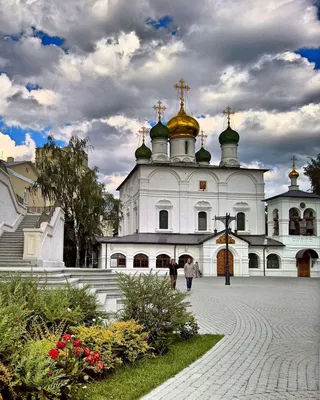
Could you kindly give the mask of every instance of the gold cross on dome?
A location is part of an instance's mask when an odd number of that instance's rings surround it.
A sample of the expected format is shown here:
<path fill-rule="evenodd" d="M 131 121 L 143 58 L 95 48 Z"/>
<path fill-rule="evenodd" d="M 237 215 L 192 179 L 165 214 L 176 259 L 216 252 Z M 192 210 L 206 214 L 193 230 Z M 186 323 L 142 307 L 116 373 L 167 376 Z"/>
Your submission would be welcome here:
<path fill-rule="evenodd" d="M 228 122 L 228 126 L 230 126 L 230 115 L 236 114 L 234 113 L 236 112 L 232 112 L 230 107 L 229 106 L 226 108 L 227 109 L 223 111 L 223 114 L 227 114 Z"/>
<path fill-rule="evenodd" d="M 294 154 L 291 159 L 292 160 L 292 164 L 293 170 L 295 167 L 295 163 L 297 160 L 297 159 Z"/>
<path fill-rule="evenodd" d="M 184 104 L 184 90 L 189 91 L 191 86 L 185 85 L 185 81 L 184 79 L 180 79 L 179 81 L 180 85 L 179 84 L 175 84 L 174 87 L 175 89 L 180 90 L 180 104 L 182 108 Z"/>
<path fill-rule="evenodd" d="M 144 126 L 137 132 L 141 135 L 142 135 L 142 139 L 144 145 L 145 142 L 145 135 L 147 135 L 148 131 Z"/>
<path fill-rule="evenodd" d="M 209 137 L 208 136 L 204 134 L 204 133 L 203 129 L 199 135 L 201 138 L 201 147 L 204 147 L 204 142 L 205 138 Z"/>
<path fill-rule="evenodd" d="M 160 100 L 156 103 L 159 105 L 154 105 L 153 107 L 156 111 L 157 109 L 158 117 L 158 121 L 161 122 L 161 117 L 162 111 L 165 111 L 166 109 L 166 107 L 164 106 L 162 106 L 162 102 Z"/>

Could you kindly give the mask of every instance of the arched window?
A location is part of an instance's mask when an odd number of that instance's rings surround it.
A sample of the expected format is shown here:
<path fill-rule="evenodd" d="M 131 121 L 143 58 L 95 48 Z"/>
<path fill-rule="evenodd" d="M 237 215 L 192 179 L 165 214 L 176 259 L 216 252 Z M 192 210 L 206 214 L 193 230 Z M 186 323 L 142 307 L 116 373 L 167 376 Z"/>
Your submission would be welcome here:
<path fill-rule="evenodd" d="M 134 258 L 133 264 L 134 268 L 148 268 L 148 256 L 147 256 L 143 254 L 137 254 Z"/>
<path fill-rule="evenodd" d="M 161 210 L 159 213 L 159 229 L 168 229 L 168 211 L 166 210 Z"/>
<path fill-rule="evenodd" d="M 245 231 L 245 213 L 241 212 L 237 213 L 237 231 Z"/>
<path fill-rule="evenodd" d="M 207 231 L 207 213 L 203 211 L 202 211 L 198 213 L 198 230 L 201 231 Z"/>
<path fill-rule="evenodd" d="M 160 254 L 156 259 L 156 268 L 167 268 L 170 263 L 170 257 L 168 255 L 164 254 Z"/>
<path fill-rule="evenodd" d="M 291 208 L 289 211 L 289 235 L 299 235 L 300 233 L 300 226 L 299 222 L 300 216 L 299 210 L 295 208 Z"/>
<path fill-rule="evenodd" d="M 188 259 L 189 258 L 193 259 L 192 256 L 191 256 L 187 254 L 184 254 L 179 257 L 179 260 L 178 265 L 179 263 L 179 268 L 183 268 Z"/>
<path fill-rule="evenodd" d="M 267 256 L 267 268 L 270 269 L 278 269 L 280 268 L 279 257 L 275 254 L 271 254 Z"/>
<path fill-rule="evenodd" d="M 253 253 L 249 253 L 249 268 L 259 268 L 259 259 L 257 255 Z"/>
<path fill-rule="evenodd" d="M 272 214 L 273 220 L 273 235 L 279 236 L 279 216 L 278 209 L 274 209 Z"/>
<path fill-rule="evenodd" d="M 120 253 L 116 253 L 112 255 L 110 261 L 110 267 L 113 268 L 118 268 L 116 267 L 122 268 L 126 268 L 126 256 Z"/>
<path fill-rule="evenodd" d="M 300 224 L 303 224 L 303 228 L 306 228 L 301 230 L 303 230 L 303 231 L 299 233 L 302 234 L 310 236 L 316 235 L 316 220 L 315 216 L 316 216 L 315 212 L 313 209 L 307 208 L 304 212 L 302 221 L 300 221 Z"/>

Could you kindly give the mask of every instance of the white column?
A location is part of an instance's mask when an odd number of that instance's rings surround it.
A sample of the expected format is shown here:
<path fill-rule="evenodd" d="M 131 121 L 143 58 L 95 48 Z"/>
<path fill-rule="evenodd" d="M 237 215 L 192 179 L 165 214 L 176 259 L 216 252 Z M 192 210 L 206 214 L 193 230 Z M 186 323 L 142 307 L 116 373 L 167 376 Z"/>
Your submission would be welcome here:
<path fill-rule="evenodd" d="M 106 243 L 101 243 L 99 254 L 98 267 L 98 268 L 103 269 L 107 268 L 106 267 Z"/>

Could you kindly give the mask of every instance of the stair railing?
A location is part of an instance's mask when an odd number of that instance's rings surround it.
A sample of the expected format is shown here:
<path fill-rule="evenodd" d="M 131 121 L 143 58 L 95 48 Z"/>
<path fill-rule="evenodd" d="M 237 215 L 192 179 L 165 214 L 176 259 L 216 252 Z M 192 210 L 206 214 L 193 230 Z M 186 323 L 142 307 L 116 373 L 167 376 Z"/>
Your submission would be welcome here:
<path fill-rule="evenodd" d="M 43 222 L 48 222 L 49 224 L 56 208 L 61 206 L 60 205 L 60 204 L 57 200 L 52 207 L 51 205 L 51 208 L 50 213 L 46 213 L 45 211 L 42 212 L 35 225 L 34 228 L 40 228 L 40 227 Z"/>

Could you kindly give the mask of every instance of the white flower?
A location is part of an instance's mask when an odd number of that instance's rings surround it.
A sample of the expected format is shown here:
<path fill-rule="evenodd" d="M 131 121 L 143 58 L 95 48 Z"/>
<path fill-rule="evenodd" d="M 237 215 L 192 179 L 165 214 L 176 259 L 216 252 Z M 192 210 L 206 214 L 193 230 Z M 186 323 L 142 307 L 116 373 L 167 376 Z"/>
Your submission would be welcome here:
<path fill-rule="evenodd" d="M 69 312 L 71 312 L 73 311 L 69 308 L 67 308 L 68 313 Z"/>

